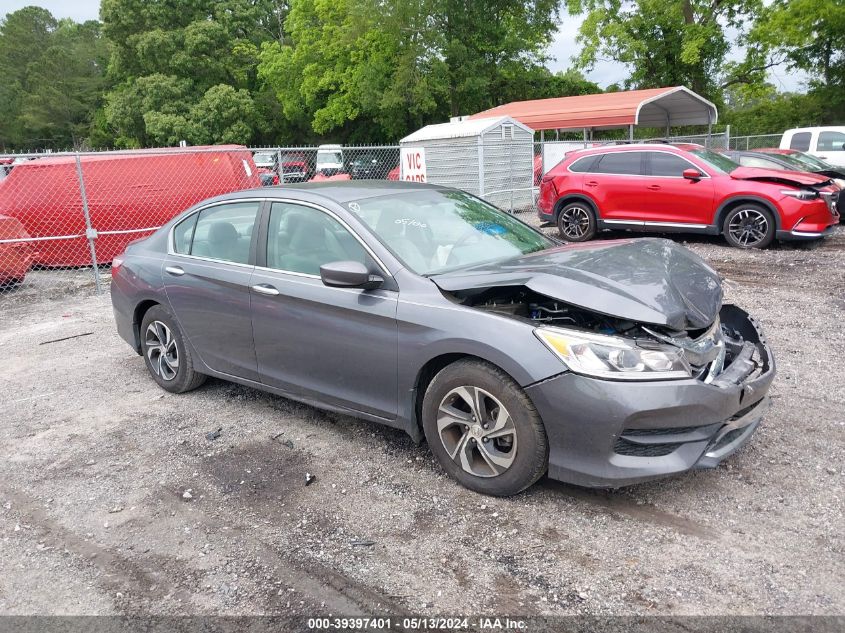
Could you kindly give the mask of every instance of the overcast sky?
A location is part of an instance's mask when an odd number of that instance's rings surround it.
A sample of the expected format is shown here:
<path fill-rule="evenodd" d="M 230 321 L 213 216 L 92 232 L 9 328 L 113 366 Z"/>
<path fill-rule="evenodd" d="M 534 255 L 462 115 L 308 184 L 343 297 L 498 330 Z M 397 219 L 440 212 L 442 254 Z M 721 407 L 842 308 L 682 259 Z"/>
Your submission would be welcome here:
<path fill-rule="evenodd" d="M 69 17 L 77 21 L 83 21 L 91 19 L 98 19 L 100 0 L 0 0 L 0 13 L 4 14 L 31 5 L 41 6 L 47 9 L 57 18 Z M 581 20 L 563 14 L 561 27 L 550 48 L 550 53 L 554 59 L 549 66 L 554 71 L 567 69 L 571 64 L 571 58 L 579 51 L 575 39 Z M 622 64 L 610 62 L 599 62 L 592 72 L 586 73 L 587 78 L 597 83 L 603 88 L 613 83 L 621 83 L 629 73 Z M 775 67 L 770 74 L 770 79 L 780 90 L 798 90 L 803 88 L 804 76 L 800 73 L 791 73 L 783 67 Z M 736 58 L 739 54 L 735 51 L 731 57 Z"/>

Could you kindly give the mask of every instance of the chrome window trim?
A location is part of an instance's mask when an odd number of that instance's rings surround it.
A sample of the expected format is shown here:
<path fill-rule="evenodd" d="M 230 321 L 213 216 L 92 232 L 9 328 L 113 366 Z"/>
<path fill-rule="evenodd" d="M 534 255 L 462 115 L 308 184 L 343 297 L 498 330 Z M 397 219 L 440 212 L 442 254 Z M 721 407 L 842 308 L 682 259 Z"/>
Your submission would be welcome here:
<path fill-rule="evenodd" d="M 257 218 L 261 216 L 261 202 L 286 202 L 309 207 L 327 214 L 336 220 L 359 242 L 381 270 L 388 277 L 393 277 L 384 263 L 348 223 L 331 210 L 314 203 L 295 199 L 275 197 L 246 197 L 212 202 L 195 209 L 170 228 L 167 241 L 167 255 L 174 255 L 200 261 L 229 264 L 237 266 L 271 271 L 320 279 L 319 275 L 313 275 L 279 269 L 256 266 L 252 264 L 245 264 L 212 258 L 180 253 L 175 250 L 175 228 L 184 221 L 208 208 L 229 204 L 248 202 L 257 202 L 259 206 Z"/>
<path fill-rule="evenodd" d="M 661 222 L 636 220 L 601 220 L 606 224 L 613 224 L 639 226 L 659 226 L 679 228 L 706 228 L 711 225 L 696 223 Z"/>
<path fill-rule="evenodd" d="M 317 275 L 282 270 L 258 266 L 254 266 L 254 270 L 260 273 L 267 273 L 278 274 L 300 278 L 301 279 L 289 279 L 285 282 L 312 285 L 302 280 L 321 281 L 321 277 Z M 372 290 L 367 290 L 360 288 L 349 288 L 334 286 L 327 286 L 321 283 L 321 287 L 328 289 L 352 293 L 372 293 Z M 387 299 L 398 300 L 396 296 L 398 292 L 389 288 L 377 288 L 376 290 L 392 293 L 383 297 Z"/>
<path fill-rule="evenodd" d="M 664 176 L 640 174 L 624 174 L 608 172 L 586 171 L 581 172 L 571 170 L 570 167 L 582 160 L 612 153 L 645 152 L 643 153 L 653 152 L 667 154 L 677 157 L 684 161 L 699 172 L 704 180 L 712 177 L 700 167 L 691 162 L 687 158 L 676 153 L 659 148 L 649 149 L 639 147 L 635 149 L 597 151 L 586 156 L 580 157 L 567 166 L 566 170 L 573 174 L 609 175 L 625 177 L 648 178 L 662 178 L 683 179 L 683 176 Z"/>

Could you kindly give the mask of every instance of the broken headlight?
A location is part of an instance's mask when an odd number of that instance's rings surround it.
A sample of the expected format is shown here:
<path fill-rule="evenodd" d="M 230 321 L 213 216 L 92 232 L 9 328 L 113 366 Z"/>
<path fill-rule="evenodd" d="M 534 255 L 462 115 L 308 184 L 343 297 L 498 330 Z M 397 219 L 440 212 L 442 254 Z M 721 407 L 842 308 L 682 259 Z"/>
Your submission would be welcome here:
<path fill-rule="evenodd" d="M 681 349 L 670 345 L 649 342 L 648 347 L 641 346 L 634 340 L 556 327 L 541 327 L 534 330 L 536 336 L 574 372 L 602 378 L 621 380 L 653 380 L 690 378 L 692 373 Z"/>

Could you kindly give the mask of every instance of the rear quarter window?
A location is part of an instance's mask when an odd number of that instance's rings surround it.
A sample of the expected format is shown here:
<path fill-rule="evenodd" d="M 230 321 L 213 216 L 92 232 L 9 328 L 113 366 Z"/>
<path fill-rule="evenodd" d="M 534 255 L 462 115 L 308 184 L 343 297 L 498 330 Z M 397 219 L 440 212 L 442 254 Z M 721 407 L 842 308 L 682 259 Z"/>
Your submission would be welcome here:
<path fill-rule="evenodd" d="M 175 226 L 173 234 L 174 236 L 174 249 L 176 253 L 189 254 L 198 215 L 194 213 Z"/>
<path fill-rule="evenodd" d="M 601 156 L 590 155 L 592 156 L 587 156 L 576 159 L 569 167 L 569 171 L 579 173 L 591 172 L 597 160 Z"/>

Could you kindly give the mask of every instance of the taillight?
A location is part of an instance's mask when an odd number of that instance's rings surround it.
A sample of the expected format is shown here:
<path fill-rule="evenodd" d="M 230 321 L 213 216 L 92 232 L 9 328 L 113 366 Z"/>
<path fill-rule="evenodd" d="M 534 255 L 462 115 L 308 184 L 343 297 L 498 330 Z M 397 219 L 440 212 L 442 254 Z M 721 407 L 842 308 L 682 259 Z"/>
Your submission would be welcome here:
<path fill-rule="evenodd" d="M 557 190 L 554 184 L 554 176 L 549 174 L 545 174 L 541 179 L 541 187 L 546 186 L 550 186 L 557 195 Z"/>
<path fill-rule="evenodd" d="M 124 262 L 124 257 L 120 255 L 113 257 L 111 268 L 111 275 L 113 276 L 117 273 Z"/>

